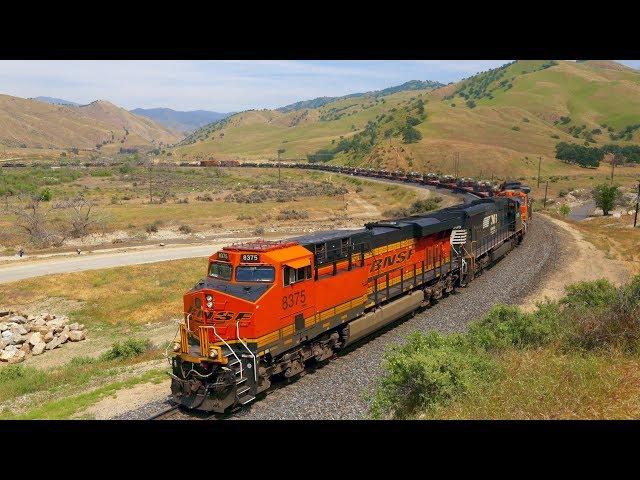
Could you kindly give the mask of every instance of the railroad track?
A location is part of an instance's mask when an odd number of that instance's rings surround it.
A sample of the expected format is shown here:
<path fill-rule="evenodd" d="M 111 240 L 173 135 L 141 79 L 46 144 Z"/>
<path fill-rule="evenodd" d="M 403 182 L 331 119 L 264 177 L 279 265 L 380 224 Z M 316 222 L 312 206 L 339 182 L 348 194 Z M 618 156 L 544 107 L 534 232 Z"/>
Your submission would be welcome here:
<path fill-rule="evenodd" d="M 221 415 L 201 412 L 189 411 L 177 405 L 172 405 L 167 408 L 147 418 L 147 420 L 216 420 L 224 418 Z"/>

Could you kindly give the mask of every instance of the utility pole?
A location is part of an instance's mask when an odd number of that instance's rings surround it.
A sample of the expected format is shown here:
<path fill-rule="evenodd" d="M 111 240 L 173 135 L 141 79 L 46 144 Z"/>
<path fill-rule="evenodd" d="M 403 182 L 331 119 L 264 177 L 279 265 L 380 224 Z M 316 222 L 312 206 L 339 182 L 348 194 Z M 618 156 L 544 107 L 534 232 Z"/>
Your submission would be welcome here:
<path fill-rule="evenodd" d="M 614 176 L 614 172 L 616 156 L 614 152 L 612 155 L 612 163 L 611 178 L 611 182 L 613 182 Z"/>
<path fill-rule="evenodd" d="M 149 203 L 152 204 L 152 163 L 149 163 L 149 168 L 148 166 L 149 172 Z"/>
<path fill-rule="evenodd" d="M 543 208 L 546 208 L 547 198 L 548 185 L 549 181 L 547 179 L 545 187 L 545 193 L 544 197 Z"/>
<path fill-rule="evenodd" d="M 638 213 L 639 209 L 640 197 L 640 181 L 638 181 L 638 193 L 636 203 L 635 213 L 634 220 L 634 228 L 636 227 L 637 223 Z"/>
<path fill-rule="evenodd" d="M 538 176 L 537 179 L 537 187 L 539 190 L 540 186 L 540 182 L 541 168 L 541 164 L 542 156 L 539 156 Z"/>
<path fill-rule="evenodd" d="M 281 181 L 281 170 L 280 159 L 281 153 L 285 152 L 283 151 L 285 150 L 280 148 L 277 152 L 278 158 L 277 157 L 278 169 L 278 182 L 280 185 Z"/>

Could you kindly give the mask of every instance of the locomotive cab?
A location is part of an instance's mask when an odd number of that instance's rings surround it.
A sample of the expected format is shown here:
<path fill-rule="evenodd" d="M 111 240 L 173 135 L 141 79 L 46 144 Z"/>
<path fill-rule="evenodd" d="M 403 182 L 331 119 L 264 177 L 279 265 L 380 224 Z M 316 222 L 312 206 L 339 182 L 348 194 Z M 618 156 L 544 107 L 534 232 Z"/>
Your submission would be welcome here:
<path fill-rule="evenodd" d="M 258 357 L 269 354 L 268 349 L 259 348 L 268 343 L 280 326 L 299 321 L 307 311 L 313 310 L 314 301 L 313 290 L 309 284 L 312 277 L 312 253 L 295 242 L 275 242 L 261 241 L 249 244 L 233 245 L 213 254 L 209 259 L 206 276 L 183 296 L 184 318 L 179 327 L 180 337 L 173 347 L 172 393 L 176 401 L 188 407 L 221 412 L 241 398 L 243 393 L 256 393 L 269 386 L 258 382 Z M 212 378 L 216 381 L 203 381 Z"/>

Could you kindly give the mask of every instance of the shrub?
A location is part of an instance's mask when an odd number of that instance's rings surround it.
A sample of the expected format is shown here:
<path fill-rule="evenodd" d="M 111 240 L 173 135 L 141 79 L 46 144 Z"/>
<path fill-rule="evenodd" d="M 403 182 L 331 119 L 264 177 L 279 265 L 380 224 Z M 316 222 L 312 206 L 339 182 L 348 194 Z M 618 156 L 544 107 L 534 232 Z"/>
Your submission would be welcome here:
<path fill-rule="evenodd" d="M 466 102 L 467 108 L 468 106 L 471 110 L 472 109 L 476 107 L 476 105 L 475 101 L 471 100 L 467 100 Z"/>
<path fill-rule="evenodd" d="M 50 201 L 52 198 L 52 193 L 49 188 L 44 188 L 46 189 L 42 190 L 39 196 L 41 201 Z"/>
<path fill-rule="evenodd" d="M 527 314 L 522 312 L 519 308 L 514 306 L 500 305 L 494 307 L 480 320 L 470 325 L 468 335 L 471 342 L 485 349 L 496 349 L 512 346 L 518 348 L 540 346 L 550 342 L 557 328 L 557 323 L 549 313 L 555 308 L 552 304 L 546 304 L 545 315 Z"/>
<path fill-rule="evenodd" d="M 592 195 L 596 205 L 603 210 L 604 215 L 607 215 L 614 207 L 619 200 L 620 200 L 621 194 L 617 185 L 601 184 L 595 187 L 592 191 Z"/>
<path fill-rule="evenodd" d="M 147 224 L 145 227 L 145 231 L 148 233 L 154 233 L 158 232 L 158 225 L 155 223 L 151 223 L 153 224 Z"/>
<path fill-rule="evenodd" d="M 253 235 L 255 235 L 259 236 L 264 235 L 265 231 L 265 229 L 261 227 L 257 227 L 253 232 Z"/>
<path fill-rule="evenodd" d="M 571 210 L 571 208 L 566 204 L 562 204 L 559 208 L 559 210 L 558 210 L 561 215 L 566 216 L 570 214 Z"/>
<path fill-rule="evenodd" d="M 291 208 L 287 209 L 283 209 L 276 217 L 277 220 L 296 220 L 305 219 L 309 217 L 308 211 L 304 210 L 298 211 L 298 210 Z"/>
<path fill-rule="evenodd" d="M 574 312 L 581 312 L 587 310 L 600 310 L 612 304 L 616 297 L 617 293 L 616 287 L 607 280 L 601 279 L 594 281 L 585 281 L 579 282 L 569 285 L 565 288 L 566 294 L 560 303 L 567 309 Z"/>
<path fill-rule="evenodd" d="M 409 336 L 407 344 L 399 347 L 393 347 L 385 353 L 383 363 L 385 375 L 378 380 L 377 389 L 372 402 L 371 412 L 374 418 L 392 417 L 399 418 L 406 418 L 426 409 L 427 410 L 446 403 L 465 393 L 476 383 L 486 377 L 493 368 L 492 361 L 484 352 L 468 348 L 459 335 L 444 336 L 435 332 L 424 334 L 416 332 Z"/>
<path fill-rule="evenodd" d="M 511 129 L 515 131 L 519 131 L 521 129 L 517 126 L 512 126 Z"/>
<path fill-rule="evenodd" d="M 179 227 L 179 231 L 184 234 L 189 234 L 193 232 L 192 228 L 190 226 L 186 225 L 182 225 Z"/>
<path fill-rule="evenodd" d="M 115 342 L 110 349 L 100 357 L 105 360 L 111 360 L 131 358 L 142 354 L 150 350 L 152 346 L 151 342 L 147 339 L 135 339 L 131 338 L 122 342 Z"/>

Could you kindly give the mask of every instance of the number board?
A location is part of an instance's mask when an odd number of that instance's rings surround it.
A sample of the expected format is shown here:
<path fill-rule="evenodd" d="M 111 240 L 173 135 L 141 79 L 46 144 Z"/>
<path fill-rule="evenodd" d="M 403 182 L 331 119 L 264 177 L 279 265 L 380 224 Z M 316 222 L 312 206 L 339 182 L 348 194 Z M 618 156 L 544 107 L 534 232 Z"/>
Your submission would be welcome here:
<path fill-rule="evenodd" d="M 260 261 L 259 255 L 257 254 L 242 254 L 241 257 L 241 262 L 248 263 L 256 263 Z"/>
<path fill-rule="evenodd" d="M 219 260 L 229 260 L 229 254 L 226 252 L 218 252 L 218 254 L 217 256 Z"/>

